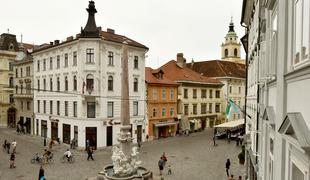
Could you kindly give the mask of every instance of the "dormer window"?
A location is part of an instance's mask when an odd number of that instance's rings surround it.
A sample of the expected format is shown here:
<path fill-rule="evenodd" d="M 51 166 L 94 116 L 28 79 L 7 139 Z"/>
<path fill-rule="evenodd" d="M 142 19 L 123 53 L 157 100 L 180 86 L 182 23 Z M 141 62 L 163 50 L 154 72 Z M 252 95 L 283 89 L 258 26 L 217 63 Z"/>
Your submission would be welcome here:
<path fill-rule="evenodd" d="M 159 74 L 159 79 L 162 80 L 163 78 L 163 73 L 161 71 Z"/>

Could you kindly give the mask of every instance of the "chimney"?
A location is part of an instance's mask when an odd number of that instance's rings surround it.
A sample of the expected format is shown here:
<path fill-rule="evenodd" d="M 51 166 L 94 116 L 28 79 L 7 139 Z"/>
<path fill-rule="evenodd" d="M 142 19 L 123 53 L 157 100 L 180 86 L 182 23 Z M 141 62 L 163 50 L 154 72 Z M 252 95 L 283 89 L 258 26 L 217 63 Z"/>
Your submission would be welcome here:
<path fill-rule="evenodd" d="M 73 36 L 69 36 L 71 37 L 67 37 L 67 41 L 72 41 L 73 40 Z"/>
<path fill-rule="evenodd" d="M 59 40 L 55 40 L 54 43 L 56 45 L 58 45 L 60 41 Z"/>
<path fill-rule="evenodd" d="M 115 34 L 115 30 L 113 29 L 107 28 L 107 32 L 113 34 Z"/>
<path fill-rule="evenodd" d="M 53 44 L 53 42 L 50 42 L 51 47 Z"/>
<path fill-rule="evenodd" d="M 102 27 L 100 26 L 96 28 L 99 30 L 97 31 L 101 32 L 102 31 Z"/>
<path fill-rule="evenodd" d="M 184 67 L 186 63 L 186 59 L 183 57 L 183 53 L 178 53 L 177 56 L 177 65 L 181 68 L 183 68 Z"/>

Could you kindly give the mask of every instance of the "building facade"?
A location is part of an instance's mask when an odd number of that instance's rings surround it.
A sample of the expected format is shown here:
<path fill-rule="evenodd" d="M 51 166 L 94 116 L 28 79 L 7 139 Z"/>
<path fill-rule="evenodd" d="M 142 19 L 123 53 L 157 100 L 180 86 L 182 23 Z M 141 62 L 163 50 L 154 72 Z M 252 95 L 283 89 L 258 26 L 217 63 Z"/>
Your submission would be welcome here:
<path fill-rule="evenodd" d="M 34 123 L 33 88 L 33 62 L 32 57 L 29 53 L 27 48 L 22 48 L 25 50 L 18 52 L 21 53 L 25 53 L 22 55 L 17 55 L 22 59 L 17 59 L 17 61 L 13 64 L 14 66 L 14 103 L 17 110 L 16 116 L 16 120 L 20 127 L 23 132 L 27 133 L 34 134 Z"/>
<path fill-rule="evenodd" d="M 235 120 L 243 118 L 243 111 L 245 104 L 245 81 L 246 83 L 245 74 L 245 65 L 240 63 L 226 61 L 220 60 L 213 60 L 209 61 L 203 61 L 188 63 L 187 66 L 193 70 L 206 77 L 209 77 L 217 79 L 222 82 L 223 86 L 222 89 L 223 95 L 221 97 L 223 108 L 225 110 L 227 106 L 227 101 L 232 100 L 241 110 L 236 112 L 235 111 L 231 112 L 231 116 L 227 118 L 224 111 L 222 111 L 221 119 L 226 121 Z"/>
<path fill-rule="evenodd" d="M 177 113 L 177 96 L 178 84 L 173 81 L 168 79 L 164 72 L 160 69 L 155 70 L 147 67 L 145 69 L 145 74 L 147 97 L 147 106 L 148 128 L 148 135 L 150 139 L 157 139 L 163 137 L 175 136 L 177 131 L 178 124 Z"/>
<path fill-rule="evenodd" d="M 34 91 L 35 129 L 37 135 L 53 139 L 57 139 L 65 143 L 70 143 L 72 139 L 76 140 L 81 148 L 85 147 L 87 142 L 91 146 L 99 148 L 113 145 L 118 143 L 117 136 L 120 126 L 121 86 L 121 62 L 123 59 L 124 49 L 128 49 L 128 68 L 130 104 L 130 120 L 132 128 L 131 131 L 134 142 L 140 141 L 144 141 L 145 137 L 146 120 L 145 113 L 145 79 L 144 75 L 145 55 L 148 49 L 147 47 L 135 41 L 124 36 L 115 34 L 114 30 L 110 29 L 102 32 L 101 28 L 96 26 L 94 15 L 97 12 L 93 1 L 89 1 L 89 6 L 87 10 L 89 15 L 87 24 L 76 37 L 68 37 L 66 41 L 60 42 L 57 40 L 37 50 L 33 54 L 34 66 L 34 87 L 38 90 Z"/>
<path fill-rule="evenodd" d="M 309 56 L 310 38 L 310 30 L 309 32 L 310 21 L 309 14 L 310 4 L 309 0 L 280 1 L 276 0 L 252 0 L 243 2 L 242 18 L 241 22 L 246 28 L 246 37 L 243 42 L 247 52 L 248 83 L 247 84 L 247 114 L 246 116 L 248 140 L 248 173 L 249 179 L 255 179 L 272 180 L 276 179 L 291 180 L 306 180 L 310 179 L 310 157 L 309 153 L 310 145 L 310 114 L 308 108 L 310 105 L 310 97 L 307 93 L 310 89 L 310 61 Z"/>
<path fill-rule="evenodd" d="M 186 66 L 186 60 L 181 52 L 177 56 L 177 60 L 172 60 L 167 63 L 160 68 L 170 80 L 172 80 L 179 84 L 178 91 L 178 118 L 180 122 L 179 125 L 179 130 L 189 130 L 193 131 L 202 130 L 207 127 L 211 127 L 222 122 L 221 117 L 222 112 L 224 112 L 222 103 L 222 99 L 223 95 L 222 88 L 223 84 L 218 80 L 211 78 L 205 77 L 187 67 Z"/>
<path fill-rule="evenodd" d="M 16 57 L 18 53 L 19 48 L 17 43 L 16 36 L 11 34 L 3 33 L 0 37 L 0 126 L 7 127 L 15 127 L 16 125 L 16 109 L 14 106 L 13 92 L 14 90 L 13 74 L 14 74 L 13 68 L 13 64 L 16 60 Z"/>

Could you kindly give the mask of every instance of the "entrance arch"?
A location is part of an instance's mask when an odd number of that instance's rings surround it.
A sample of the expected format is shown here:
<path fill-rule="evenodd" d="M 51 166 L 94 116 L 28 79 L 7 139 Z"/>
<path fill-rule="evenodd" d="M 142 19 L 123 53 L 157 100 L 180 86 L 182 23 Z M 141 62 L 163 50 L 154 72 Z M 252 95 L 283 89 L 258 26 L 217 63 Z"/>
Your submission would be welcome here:
<path fill-rule="evenodd" d="M 16 109 L 12 107 L 8 109 L 7 114 L 8 121 L 7 122 L 8 127 L 12 127 L 15 128 L 16 126 Z"/>

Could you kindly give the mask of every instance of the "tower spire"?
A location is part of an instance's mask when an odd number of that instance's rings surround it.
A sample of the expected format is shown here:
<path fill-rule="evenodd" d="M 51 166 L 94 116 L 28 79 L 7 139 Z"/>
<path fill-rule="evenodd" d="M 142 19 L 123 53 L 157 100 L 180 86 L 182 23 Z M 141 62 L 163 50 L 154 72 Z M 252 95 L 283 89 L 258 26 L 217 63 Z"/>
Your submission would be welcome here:
<path fill-rule="evenodd" d="M 229 32 L 235 32 L 234 29 L 233 17 L 231 15 L 231 21 L 229 25 Z"/>
<path fill-rule="evenodd" d="M 88 2 L 90 3 L 89 4 L 87 9 L 86 9 L 88 13 L 88 20 L 86 25 L 84 29 L 81 29 L 81 37 L 88 38 L 96 38 L 100 37 L 99 30 L 97 28 L 95 20 L 95 13 L 97 13 L 97 11 L 95 7 L 95 2 L 92 0 Z"/>

